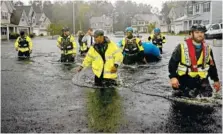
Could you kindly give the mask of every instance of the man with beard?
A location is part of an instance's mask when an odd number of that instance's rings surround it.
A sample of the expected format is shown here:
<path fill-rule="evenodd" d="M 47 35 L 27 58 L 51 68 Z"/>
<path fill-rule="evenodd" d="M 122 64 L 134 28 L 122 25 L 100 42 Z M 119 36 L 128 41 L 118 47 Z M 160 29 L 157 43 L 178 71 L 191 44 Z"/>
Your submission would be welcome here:
<path fill-rule="evenodd" d="M 209 45 L 207 45 L 204 41 L 204 34 L 206 31 L 206 27 L 202 25 L 198 24 L 196 24 L 191 27 L 191 38 L 187 39 L 176 47 L 169 62 L 169 74 L 170 82 L 174 90 L 174 96 L 178 96 L 195 97 L 198 95 L 201 95 L 205 97 L 211 97 L 213 91 L 208 79 L 209 75 L 214 82 L 213 86 L 217 92 L 220 90 L 220 84 L 214 59 L 212 50 Z"/>

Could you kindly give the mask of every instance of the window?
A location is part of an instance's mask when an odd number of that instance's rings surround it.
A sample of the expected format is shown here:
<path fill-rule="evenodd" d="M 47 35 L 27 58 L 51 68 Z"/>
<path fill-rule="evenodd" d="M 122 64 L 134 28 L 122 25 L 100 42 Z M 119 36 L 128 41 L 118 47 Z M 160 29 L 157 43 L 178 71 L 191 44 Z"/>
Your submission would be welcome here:
<path fill-rule="evenodd" d="M 189 14 L 193 14 L 193 8 L 191 4 L 190 7 L 189 5 L 187 11 L 188 13 Z"/>
<path fill-rule="evenodd" d="M 1 19 L 5 19 L 4 12 L 1 12 Z"/>
<path fill-rule="evenodd" d="M 220 28 L 219 24 L 216 24 L 212 26 L 213 31 L 214 30 L 216 30 L 220 29 Z"/>
<path fill-rule="evenodd" d="M 201 24 L 201 20 L 193 20 L 193 24 Z"/>
<path fill-rule="evenodd" d="M 198 12 L 199 12 L 199 5 L 198 3 L 195 7 L 195 11 Z"/>
<path fill-rule="evenodd" d="M 21 21 L 24 21 L 24 18 L 22 18 Z"/>
<path fill-rule="evenodd" d="M 206 3 L 204 3 L 203 6 L 203 12 L 210 12 L 210 2 Z"/>
<path fill-rule="evenodd" d="M 209 24 L 209 20 L 204 20 L 203 23 L 205 25 Z"/>
<path fill-rule="evenodd" d="M 7 32 L 6 28 L 2 27 L 1 30 L 1 35 L 6 35 L 7 33 Z"/>
<path fill-rule="evenodd" d="M 139 21 L 139 22 L 137 23 L 141 25 L 145 23 L 143 21 Z"/>
<path fill-rule="evenodd" d="M 147 22 L 146 20 L 145 24 L 149 24 L 148 20 Z"/>
<path fill-rule="evenodd" d="M 8 17 L 8 13 L 6 12 L 1 12 L 1 15 L 2 19 L 6 19 L 7 21 Z"/>
<path fill-rule="evenodd" d="M 222 25 L 223 26 L 221 23 L 220 26 L 221 24 L 221 29 L 223 29 Z"/>

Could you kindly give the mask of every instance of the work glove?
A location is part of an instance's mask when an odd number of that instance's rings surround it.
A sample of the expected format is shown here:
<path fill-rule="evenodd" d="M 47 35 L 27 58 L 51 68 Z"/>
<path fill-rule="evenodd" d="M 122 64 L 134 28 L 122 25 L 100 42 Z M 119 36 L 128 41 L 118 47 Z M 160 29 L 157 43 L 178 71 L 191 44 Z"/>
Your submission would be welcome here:
<path fill-rule="evenodd" d="M 215 81 L 217 82 L 214 82 L 213 86 L 215 89 L 217 93 L 220 89 L 221 87 L 221 86 L 219 81 Z"/>
<path fill-rule="evenodd" d="M 171 78 L 170 81 L 172 87 L 175 88 L 179 88 L 179 84 L 180 86 L 178 79 L 176 78 Z"/>

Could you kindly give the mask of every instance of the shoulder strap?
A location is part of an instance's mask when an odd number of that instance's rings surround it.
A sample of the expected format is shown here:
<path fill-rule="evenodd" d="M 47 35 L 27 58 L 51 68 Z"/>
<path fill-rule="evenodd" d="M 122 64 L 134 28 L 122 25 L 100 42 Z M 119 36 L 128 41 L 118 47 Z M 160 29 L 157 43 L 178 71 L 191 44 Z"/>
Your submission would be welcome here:
<path fill-rule="evenodd" d="M 191 62 L 191 69 L 193 72 L 197 72 L 198 71 L 197 66 L 197 61 L 195 49 L 193 45 L 192 39 L 187 39 L 186 42 L 187 42 L 187 46 L 189 51 L 189 54 Z"/>

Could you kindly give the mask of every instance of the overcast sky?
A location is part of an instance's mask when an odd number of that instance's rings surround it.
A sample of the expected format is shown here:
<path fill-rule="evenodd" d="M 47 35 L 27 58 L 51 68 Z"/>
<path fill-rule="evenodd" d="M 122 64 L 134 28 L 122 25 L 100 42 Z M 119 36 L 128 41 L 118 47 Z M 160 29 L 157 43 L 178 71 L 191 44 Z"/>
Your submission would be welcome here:
<path fill-rule="evenodd" d="M 162 7 L 162 3 L 166 1 L 169 1 L 167 0 L 132 0 L 130 1 L 135 1 L 137 3 L 142 3 L 149 4 L 154 7 L 157 7 L 160 11 Z M 30 0 L 20 0 L 23 2 L 27 5 L 29 1 Z M 109 2 L 116 3 L 114 2 L 119 0 L 105 0 L 107 1 L 111 1 Z M 50 0 L 53 1 L 61 1 L 59 0 Z M 93 1 L 91 0 L 82 0 L 85 1 Z M 61 0 L 64 1 L 71 1 L 69 0 Z M 16 1 L 18 0 L 14 0 Z M 128 0 L 124 0 L 126 1 Z"/>

